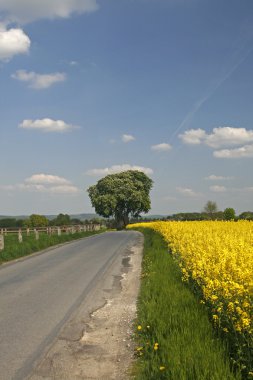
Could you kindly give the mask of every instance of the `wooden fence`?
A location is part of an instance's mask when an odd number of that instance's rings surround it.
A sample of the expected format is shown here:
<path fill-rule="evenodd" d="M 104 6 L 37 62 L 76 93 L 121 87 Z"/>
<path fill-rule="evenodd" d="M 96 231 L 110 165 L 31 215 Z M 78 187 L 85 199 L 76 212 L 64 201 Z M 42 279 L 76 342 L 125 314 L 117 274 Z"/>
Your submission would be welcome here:
<path fill-rule="evenodd" d="M 48 235 L 57 234 L 59 237 L 63 233 L 69 234 L 73 234 L 77 232 L 93 231 L 97 231 L 101 229 L 101 225 L 97 224 L 86 224 L 84 225 L 59 226 L 46 227 L 28 228 L 0 228 L 0 250 L 4 250 L 4 237 L 11 234 L 16 234 L 19 242 L 22 243 L 23 239 L 23 234 L 30 236 L 34 234 L 37 241 L 41 232 Z"/>

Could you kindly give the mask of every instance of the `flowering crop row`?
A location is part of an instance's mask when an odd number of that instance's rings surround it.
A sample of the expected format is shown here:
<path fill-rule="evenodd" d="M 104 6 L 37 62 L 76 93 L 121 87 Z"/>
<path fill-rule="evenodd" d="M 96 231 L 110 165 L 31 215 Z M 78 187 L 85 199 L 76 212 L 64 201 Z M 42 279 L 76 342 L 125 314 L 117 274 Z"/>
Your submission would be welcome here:
<path fill-rule="evenodd" d="M 223 333 L 234 338 L 237 344 L 235 357 L 237 362 L 247 363 L 248 374 L 253 374 L 251 366 L 252 362 L 253 336 L 253 223 L 246 221 L 235 222 L 213 221 L 205 222 L 156 222 L 135 224 L 134 227 L 149 227 L 162 234 L 168 245 L 173 255 L 179 262 L 182 272 L 183 281 L 193 280 L 201 291 L 202 297 L 201 301 L 209 306 L 215 326 L 221 329 Z"/>

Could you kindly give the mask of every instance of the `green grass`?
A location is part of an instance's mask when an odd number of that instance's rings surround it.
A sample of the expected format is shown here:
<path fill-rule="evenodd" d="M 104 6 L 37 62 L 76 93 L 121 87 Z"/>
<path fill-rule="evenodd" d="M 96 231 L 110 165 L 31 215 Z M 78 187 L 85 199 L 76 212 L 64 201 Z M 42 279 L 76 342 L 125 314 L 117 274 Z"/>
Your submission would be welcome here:
<path fill-rule="evenodd" d="M 4 250 L 0 251 L 0 265 L 1 263 L 16 259 L 47 248 L 58 244 L 86 237 L 103 232 L 101 229 L 101 231 L 97 231 L 77 232 L 73 234 L 62 234 L 60 237 L 56 234 L 52 235 L 48 235 L 45 233 L 41 233 L 39 236 L 39 240 L 36 240 L 33 232 L 30 236 L 23 235 L 23 242 L 19 244 L 17 234 L 10 235 L 4 236 L 5 246 Z"/>
<path fill-rule="evenodd" d="M 145 237 L 141 290 L 138 301 L 138 313 L 135 336 L 136 344 L 136 354 L 138 358 L 134 367 L 134 378 L 138 380 L 157 380 L 161 379 L 176 380 L 241 380 L 241 375 L 231 372 L 228 352 L 223 342 L 217 338 L 208 317 L 207 311 L 192 292 L 188 285 L 182 282 L 180 269 L 168 251 L 167 246 L 160 235 L 148 229 L 141 229 Z M 158 342 L 158 350 L 153 349 Z M 137 326 L 142 326 L 139 331 Z"/>

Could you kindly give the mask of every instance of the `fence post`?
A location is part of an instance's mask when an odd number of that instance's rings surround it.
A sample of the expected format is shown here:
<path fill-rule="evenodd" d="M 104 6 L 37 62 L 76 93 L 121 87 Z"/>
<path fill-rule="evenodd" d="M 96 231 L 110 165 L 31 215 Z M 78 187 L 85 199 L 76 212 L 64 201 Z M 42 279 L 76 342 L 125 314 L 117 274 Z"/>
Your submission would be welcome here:
<path fill-rule="evenodd" d="M 59 226 L 57 229 L 58 236 L 61 236 L 61 228 Z"/>
<path fill-rule="evenodd" d="M 39 232 L 35 229 L 34 228 L 35 238 L 37 240 L 39 240 Z"/>
<path fill-rule="evenodd" d="M 0 251 L 4 249 L 4 236 L 2 233 L 0 236 Z"/>
<path fill-rule="evenodd" d="M 19 244 L 20 243 L 24 242 L 23 241 L 22 232 L 19 228 L 18 237 Z"/>
<path fill-rule="evenodd" d="M 28 237 L 29 235 L 30 237 L 30 229 L 28 227 L 26 231 Z"/>

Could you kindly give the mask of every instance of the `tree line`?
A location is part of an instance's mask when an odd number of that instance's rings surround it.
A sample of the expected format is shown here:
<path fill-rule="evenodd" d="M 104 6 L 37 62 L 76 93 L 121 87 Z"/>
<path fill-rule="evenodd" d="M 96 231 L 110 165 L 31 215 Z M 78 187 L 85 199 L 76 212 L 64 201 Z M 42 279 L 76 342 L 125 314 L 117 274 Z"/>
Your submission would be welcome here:
<path fill-rule="evenodd" d="M 249 211 L 242 212 L 238 216 L 233 208 L 229 207 L 222 211 L 219 210 L 216 202 L 208 201 L 201 212 L 183 212 L 177 213 L 164 217 L 163 220 L 186 221 L 193 221 L 216 220 L 236 220 L 234 221 L 241 220 L 253 220 L 253 212 Z M 138 220 L 150 221 L 150 218 L 138 218 Z"/>
<path fill-rule="evenodd" d="M 49 220 L 46 216 L 37 214 L 32 214 L 27 219 L 4 218 L 0 220 L 0 228 L 27 228 L 44 227 L 57 226 L 72 225 L 95 224 L 99 224 L 103 223 L 102 219 L 96 218 L 91 219 L 82 221 L 76 218 L 72 218 L 67 214 L 59 213 L 55 219 Z"/>

